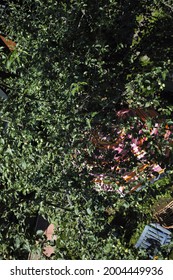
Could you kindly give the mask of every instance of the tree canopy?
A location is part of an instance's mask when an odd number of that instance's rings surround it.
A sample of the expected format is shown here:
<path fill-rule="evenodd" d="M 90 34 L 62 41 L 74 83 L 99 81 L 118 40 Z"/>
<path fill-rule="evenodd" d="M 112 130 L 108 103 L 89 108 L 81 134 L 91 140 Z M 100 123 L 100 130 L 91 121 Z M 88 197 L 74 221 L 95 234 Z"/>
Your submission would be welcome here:
<path fill-rule="evenodd" d="M 0 203 L 0 220 L 1 224 L 0 237 L 0 253 L 2 259 L 26 259 L 30 250 L 37 250 L 36 240 L 40 238 L 33 230 L 35 218 L 40 214 L 57 225 L 57 237 L 55 258 L 62 259 L 133 259 L 148 258 L 147 253 L 134 249 L 133 238 L 141 232 L 144 225 L 152 219 L 152 206 L 162 197 L 171 197 L 173 191 L 171 187 L 172 169 L 172 151 L 170 146 L 170 157 L 165 161 L 164 149 L 170 144 L 163 136 L 167 124 L 171 131 L 173 106 L 169 100 L 170 93 L 165 86 L 172 81 L 172 48 L 173 32 L 170 27 L 173 22 L 172 1 L 126 1 L 117 0 L 101 1 L 73 0 L 69 1 L 37 0 L 6 0 L 2 9 L 0 26 L 1 34 L 17 43 L 15 49 L 11 52 L 2 46 L 0 50 L 1 59 L 0 72 L 0 88 L 8 95 L 8 99 L 1 100 L 0 177 L 1 182 Z M 158 112 L 157 120 L 162 119 L 160 133 L 157 138 L 149 137 L 149 130 L 155 125 L 156 120 L 149 117 L 148 126 L 143 135 L 149 138 L 148 155 L 157 162 L 162 163 L 167 171 L 166 176 L 152 186 L 122 199 L 117 192 L 99 192 L 95 189 L 89 171 L 88 162 L 96 151 L 91 139 L 92 132 L 100 127 L 107 132 L 112 127 L 130 129 L 134 137 L 138 134 L 136 117 L 120 123 L 115 113 L 124 108 L 152 108 Z M 131 156 L 130 166 L 136 160 Z M 101 172 L 104 166 L 99 166 Z M 127 168 L 130 163 L 125 163 Z"/>

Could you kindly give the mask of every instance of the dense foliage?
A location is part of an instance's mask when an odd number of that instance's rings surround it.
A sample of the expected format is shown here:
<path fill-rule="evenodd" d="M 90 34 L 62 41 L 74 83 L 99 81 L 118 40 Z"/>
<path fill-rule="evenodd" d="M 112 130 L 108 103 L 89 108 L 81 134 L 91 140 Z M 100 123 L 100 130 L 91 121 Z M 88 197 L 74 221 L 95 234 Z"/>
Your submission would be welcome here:
<path fill-rule="evenodd" d="M 112 124 L 128 128 L 129 123 L 119 124 L 114 114 L 118 109 L 131 107 L 155 108 L 163 120 L 163 130 L 166 123 L 171 124 L 172 106 L 162 94 L 172 68 L 172 45 L 173 35 L 170 27 L 173 22 L 171 0 L 168 5 L 161 1 L 124 1 L 118 0 L 100 1 L 74 0 L 68 1 L 34 0 L 4 1 L 6 7 L 2 9 L 0 28 L 2 34 L 15 41 L 17 45 L 13 53 L 1 47 L 1 76 L 0 87 L 8 94 L 8 100 L 1 101 L 0 175 L 1 179 L 0 206 L 1 240 L 0 249 L 1 258 L 8 259 L 27 258 L 28 253 L 36 248 L 35 242 L 38 237 L 34 231 L 34 220 L 40 214 L 57 225 L 57 238 L 55 258 L 70 259 L 129 259 L 148 258 L 147 253 L 134 249 L 134 235 L 139 236 L 144 226 L 152 217 L 152 205 L 162 197 L 170 197 L 172 193 L 171 184 L 171 170 L 172 160 L 171 156 L 166 164 L 168 175 L 151 188 L 147 188 L 140 192 L 124 198 L 113 192 L 97 192 L 94 188 L 88 169 L 88 158 L 92 157 L 94 148 L 90 140 L 90 134 L 99 124 L 108 129 Z M 164 161 L 163 151 L 158 149 L 158 141 L 161 148 L 169 144 L 161 137 L 151 142 L 149 153 L 154 150 L 156 159 L 160 162 Z M 155 125 L 150 119 L 150 126 Z"/>

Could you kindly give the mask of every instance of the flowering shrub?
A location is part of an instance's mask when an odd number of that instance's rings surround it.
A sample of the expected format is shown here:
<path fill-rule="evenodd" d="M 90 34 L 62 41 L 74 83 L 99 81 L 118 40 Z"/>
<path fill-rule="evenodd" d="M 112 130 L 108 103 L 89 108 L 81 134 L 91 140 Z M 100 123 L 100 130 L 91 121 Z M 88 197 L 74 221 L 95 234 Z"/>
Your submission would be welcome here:
<path fill-rule="evenodd" d="M 156 111 L 152 110 L 145 111 L 140 109 L 136 110 L 126 110 L 117 111 L 117 116 L 120 122 L 123 121 L 129 122 L 130 127 L 126 131 L 123 127 L 121 131 L 114 127 L 107 137 L 102 131 L 94 131 L 92 137 L 92 141 L 96 148 L 94 155 L 95 165 L 93 166 L 93 170 L 98 170 L 100 165 L 104 171 L 100 174 L 92 172 L 91 175 L 95 176 L 93 180 L 95 184 L 96 189 L 107 191 L 116 191 L 122 195 L 126 193 L 130 193 L 145 186 L 145 181 L 148 180 L 152 183 L 161 177 L 159 176 L 163 174 L 166 168 L 164 157 L 169 159 L 171 148 L 172 127 L 166 126 L 162 129 L 164 120 L 159 120 Z M 162 160 L 161 158 L 157 164 L 157 157 L 153 149 L 153 145 L 159 149 L 161 145 L 165 145 L 166 149 L 162 148 Z M 133 118 L 136 118 L 135 124 L 131 125 Z M 128 117 L 132 117 L 131 124 L 129 120 Z M 152 117 L 152 122 L 148 119 Z M 147 130 L 148 136 L 145 134 Z M 160 142 L 158 142 L 158 136 Z"/>

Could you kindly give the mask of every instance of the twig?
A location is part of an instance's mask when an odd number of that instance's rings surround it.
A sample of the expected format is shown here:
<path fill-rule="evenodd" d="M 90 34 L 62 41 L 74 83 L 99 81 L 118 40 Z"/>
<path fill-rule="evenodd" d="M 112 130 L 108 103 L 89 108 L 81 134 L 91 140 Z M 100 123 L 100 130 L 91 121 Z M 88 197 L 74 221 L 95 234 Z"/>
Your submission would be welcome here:
<path fill-rule="evenodd" d="M 164 1 L 161 2 L 167 7 L 171 9 L 171 11 L 173 11 L 173 7 Z"/>

